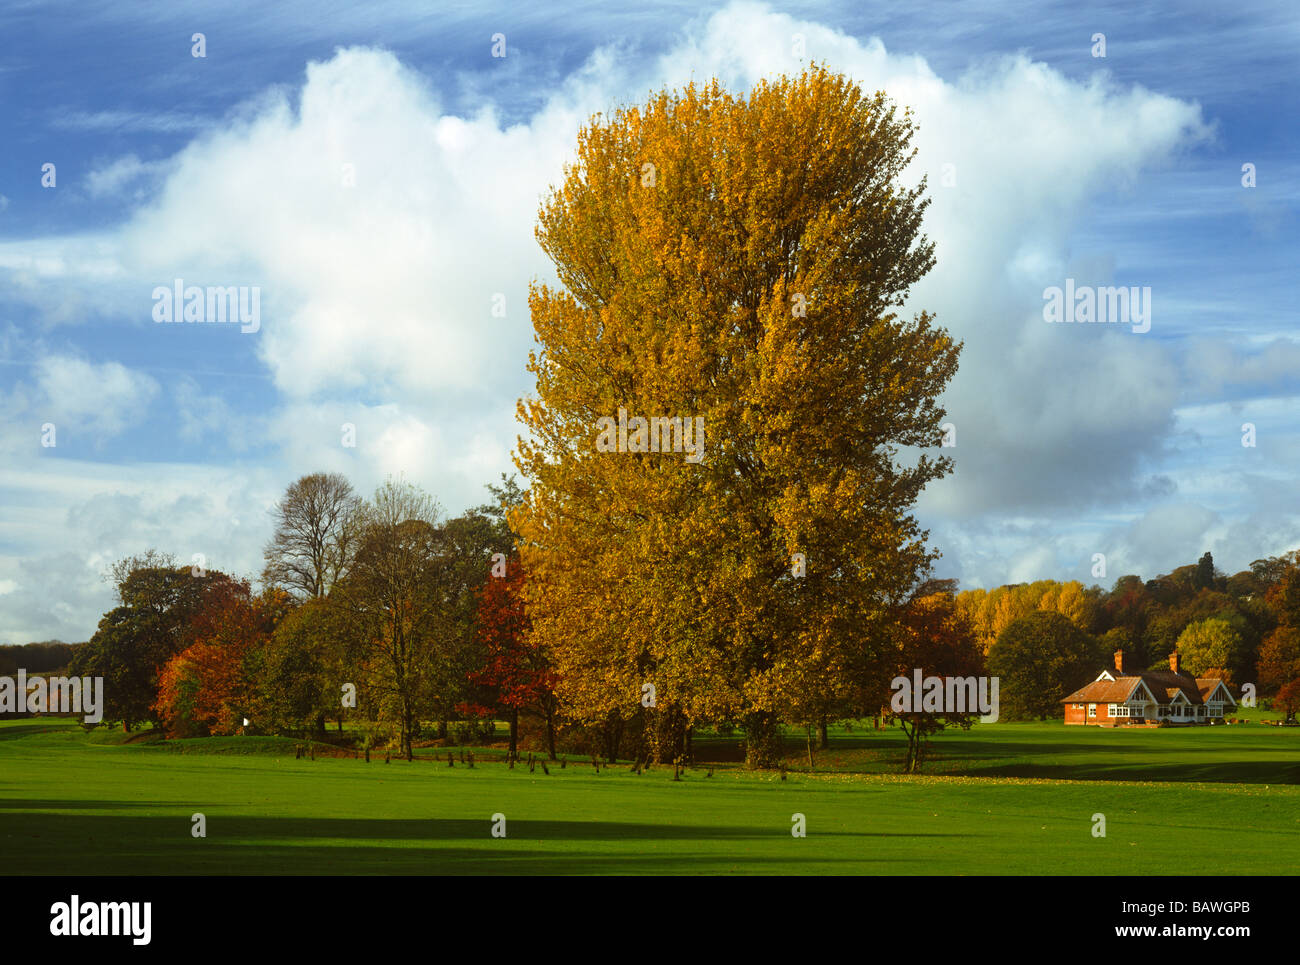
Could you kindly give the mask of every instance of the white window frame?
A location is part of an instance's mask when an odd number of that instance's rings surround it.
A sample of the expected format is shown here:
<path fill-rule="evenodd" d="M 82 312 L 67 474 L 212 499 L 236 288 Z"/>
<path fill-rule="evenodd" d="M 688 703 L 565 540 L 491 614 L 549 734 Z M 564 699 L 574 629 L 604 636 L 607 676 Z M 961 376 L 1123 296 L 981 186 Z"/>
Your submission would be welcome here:
<path fill-rule="evenodd" d="M 1088 718 L 1093 719 L 1096 717 L 1096 713 L 1097 707 L 1096 703 L 1089 703 L 1087 709 L 1087 714 Z"/>

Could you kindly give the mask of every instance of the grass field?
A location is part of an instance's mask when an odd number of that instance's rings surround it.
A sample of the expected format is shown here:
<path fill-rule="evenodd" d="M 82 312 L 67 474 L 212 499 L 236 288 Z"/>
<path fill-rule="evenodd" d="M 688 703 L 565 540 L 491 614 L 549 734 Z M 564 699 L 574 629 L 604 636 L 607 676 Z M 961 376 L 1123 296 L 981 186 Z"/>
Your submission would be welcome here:
<path fill-rule="evenodd" d="M 639 776 L 619 765 L 594 774 L 589 764 L 552 767 L 550 776 L 485 760 L 472 770 L 427 760 L 366 763 L 346 758 L 295 759 L 289 739 L 243 737 L 157 744 L 101 729 L 88 736 L 71 721 L 46 718 L 0 723 L 0 846 L 7 874 L 256 874 L 571 873 L 730 874 L 1295 874 L 1300 860 L 1300 731 L 1256 725 L 1114 733 L 1053 723 L 985 725 L 937 738 L 929 774 L 909 778 L 893 772 L 901 745 L 895 732 L 836 731 L 813 771 L 752 774 L 731 766 L 690 770 L 680 783 L 661 767 Z M 699 756 L 732 757 L 731 740 L 697 741 Z M 206 816 L 207 838 L 191 837 L 191 816 Z M 806 816 L 807 837 L 791 837 L 792 814 Z M 489 835 L 495 813 L 506 815 L 506 838 Z M 1105 814 L 1107 837 L 1092 837 L 1093 814 Z M 792 742 L 791 764 L 803 754 Z"/>

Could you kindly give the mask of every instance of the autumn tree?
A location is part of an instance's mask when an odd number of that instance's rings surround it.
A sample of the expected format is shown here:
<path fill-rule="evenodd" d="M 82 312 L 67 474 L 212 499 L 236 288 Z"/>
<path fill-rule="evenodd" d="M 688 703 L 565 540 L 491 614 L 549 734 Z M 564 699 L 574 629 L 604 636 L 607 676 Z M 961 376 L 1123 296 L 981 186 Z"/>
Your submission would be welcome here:
<path fill-rule="evenodd" d="M 168 737 L 231 735 L 239 732 L 248 716 L 256 717 L 258 683 L 263 669 L 263 653 L 276 626 L 292 606 L 290 597 L 274 587 L 255 597 L 246 581 L 233 581 L 211 595 L 194 621 L 195 641 L 168 661 L 160 673 L 155 708 Z"/>
<path fill-rule="evenodd" d="M 1272 702 L 1272 708 L 1284 714 L 1286 723 L 1295 723 L 1297 714 L 1300 710 L 1300 678 L 1296 678 L 1281 687 Z"/>
<path fill-rule="evenodd" d="M 262 577 L 264 585 L 280 587 L 299 597 L 314 598 L 323 596 L 346 572 L 356 550 L 360 502 L 347 479 L 339 473 L 318 473 L 302 476 L 290 485 L 274 510 L 275 530 L 264 551 L 266 563 Z"/>
<path fill-rule="evenodd" d="M 902 677 L 911 687 L 915 670 L 921 670 L 924 678 L 978 678 L 984 674 L 984 654 L 971 626 L 950 592 L 939 590 L 931 583 L 922 585 L 901 610 L 895 635 L 891 669 L 896 678 Z M 938 711 L 927 711 L 921 706 L 922 694 L 911 693 L 911 701 L 893 706 L 892 694 L 889 719 L 898 723 L 909 741 L 903 771 L 913 773 L 920 767 L 928 739 L 951 725 L 969 730 L 980 714 L 978 705 L 968 704 L 964 711 L 950 706 Z"/>
<path fill-rule="evenodd" d="M 75 675 L 103 676 L 105 683 L 105 719 L 121 721 L 125 731 L 146 720 L 161 725 L 155 705 L 160 672 L 167 661 L 190 645 L 203 630 L 202 615 L 219 598 L 228 593 L 235 582 L 224 573 L 197 566 L 177 566 L 174 557 L 151 550 L 142 555 L 125 558 L 112 566 L 108 574 L 121 604 L 104 616 L 93 638 L 77 650 L 69 669 Z"/>
<path fill-rule="evenodd" d="M 986 654 L 1000 633 L 1015 620 L 1040 610 L 1060 613 L 1085 632 L 1093 632 L 1101 615 L 1099 590 L 1086 587 L 1079 581 L 1059 582 L 1044 579 L 1030 583 L 999 586 L 993 590 L 973 589 L 957 594 L 956 603 L 970 624 Z"/>
<path fill-rule="evenodd" d="M 534 284 L 529 299 L 538 350 L 529 356 L 537 394 L 518 406 L 526 435 L 515 459 L 531 488 L 513 519 L 522 540 L 532 632 L 556 659 L 562 697 L 575 718 L 603 724 L 614 714 L 630 718 L 653 687 L 655 720 L 670 720 L 674 754 L 691 720 L 736 719 L 746 728 L 748 765 L 769 766 L 780 754 L 778 723 L 807 713 L 789 701 L 816 679 L 832 699 L 851 669 L 878 675 L 886 617 L 934 559 L 910 510 L 925 484 L 949 472 L 950 462 L 926 452 L 942 442 L 940 394 L 955 371 L 960 346 L 923 311 L 908 319 L 897 314 L 912 285 L 934 265 L 933 246 L 920 232 L 924 184 L 905 188 L 899 178 L 914 154 L 911 114 L 819 66 L 794 77 L 761 82 L 745 95 L 729 93 L 717 82 L 657 93 L 647 104 L 596 116 L 579 134 L 577 159 L 542 205 L 536 237 L 555 265 L 561 287 Z"/>
<path fill-rule="evenodd" d="M 1261 692 L 1271 694 L 1278 688 L 1300 676 L 1300 629 L 1287 626 L 1280 626 L 1271 633 L 1262 645 L 1259 658 L 1259 683 Z"/>
<path fill-rule="evenodd" d="M 549 757 L 556 759 L 556 726 L 559 708 L 555 692 L 557 677 L 546 654 L 539 648 L 529 631 L 529 623 L 523 600 L 524 572 L 517 556 L 512 556 L 507 563 L 504 575 L 488 579 L 479 593 L 478 632 L 486 650 L 484 667 L 470 674 L 471 682 L 491 689 L 509 717 L 509 755 L 517 756 L 519 713 L 524 710 L 536 714 L 544 723 Z"/>

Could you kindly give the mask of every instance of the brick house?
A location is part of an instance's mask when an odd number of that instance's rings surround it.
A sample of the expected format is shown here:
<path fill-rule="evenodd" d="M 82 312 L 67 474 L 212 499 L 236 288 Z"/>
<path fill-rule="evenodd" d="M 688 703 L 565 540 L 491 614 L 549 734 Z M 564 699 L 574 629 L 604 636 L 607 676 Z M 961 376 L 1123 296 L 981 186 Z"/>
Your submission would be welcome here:
<path fill-rule="evenodd" d="M 1227 686 L 1218 678 L 1197 678 L 1181 668 L 1177 651 L 1170 655 L 1170 671 L 1134 671 L 1125 667 L 1123 650 L 1114 653 L 1115 668 L 1105 670 L 1092 682 L 1063 699 L 1066 724 L 1108 726 L 1158 726 L 1162 723 L 1183 724 L 1206 724 L 1222 722 L 1226 710 L 1233 710 L 1237 705 Z"/>

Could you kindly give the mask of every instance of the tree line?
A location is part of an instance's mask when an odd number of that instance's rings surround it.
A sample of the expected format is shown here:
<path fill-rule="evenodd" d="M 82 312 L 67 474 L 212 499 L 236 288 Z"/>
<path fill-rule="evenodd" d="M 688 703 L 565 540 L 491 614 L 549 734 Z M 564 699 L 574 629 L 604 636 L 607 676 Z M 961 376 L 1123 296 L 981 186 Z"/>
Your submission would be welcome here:
<path fill-rule="evenodd" d="M 490 609 L 507 603 L 486 588 L 495 571 L 508 588 L 514 541 L 503 516 L 520 491 L 512 479 L 490 488 L 496 501 L 446 520 L 434 499 L 413 484 L 389 479 L 367 500 L 360 499 L 345 476 L 316 472 L 292 483 L 276 507 L 274 534 L 266 548 L 260 589 L 220 571 L 178 566 L 173 557 L 154 551 L 119 562 L 110 574 L 120 604 L 104 615 L 94 636 L 72 659 L 72 672 L 106 676 L 106 716 L 129 728 L 146 721 L 176 737 L 235 733 L 249 726 L 262 733 L 323 735 L 330 720 L 341 730 L 346 717 L 371 725 L 366 736 L 378 744 L 390 739 L 407 757 L 429 721 L 444 738 L 450 723 L 508 698 L 524 704 L 535 695 L 514 684 L 503 699 L 495 680 L 508 674 L 499 641 L 489 634 Z"/>

